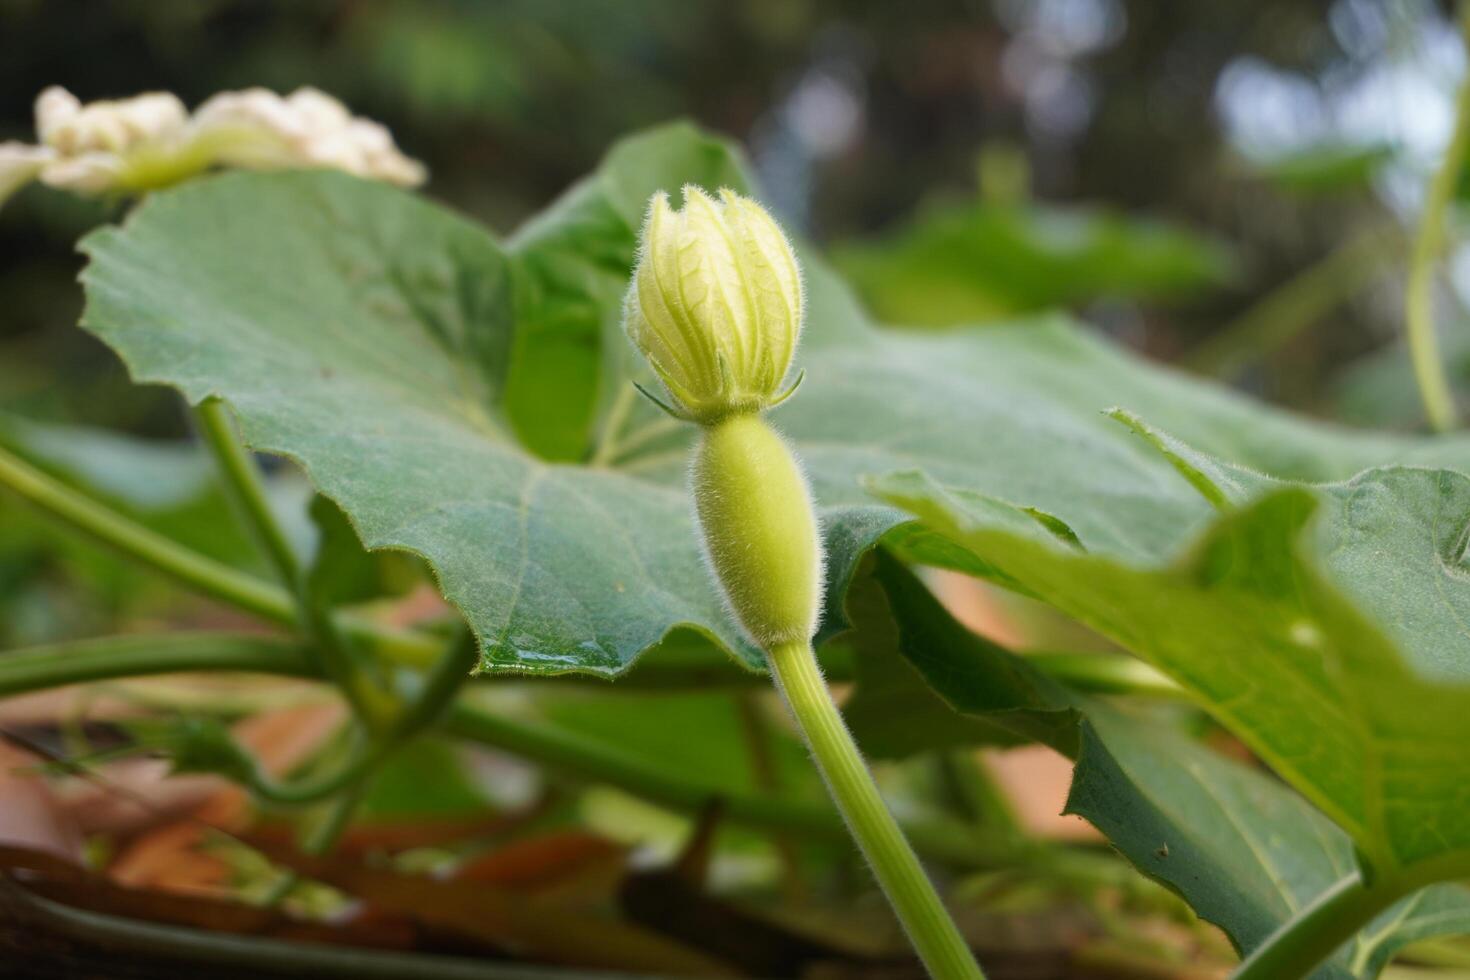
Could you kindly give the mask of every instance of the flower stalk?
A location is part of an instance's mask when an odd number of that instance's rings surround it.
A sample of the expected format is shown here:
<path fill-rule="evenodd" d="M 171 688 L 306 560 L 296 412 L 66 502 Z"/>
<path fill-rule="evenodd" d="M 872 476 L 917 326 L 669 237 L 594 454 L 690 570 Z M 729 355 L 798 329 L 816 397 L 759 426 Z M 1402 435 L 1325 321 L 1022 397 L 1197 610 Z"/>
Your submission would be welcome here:
<path fill-rule="evenodd" d="M 752 641 L 766 652 L 776 683 L 806 740 L 833 799 L 930 975 L 945 980 L 983 978 L 977 963 L 880 794 L 824 682 L 810 642 L 817 629 L 823 590 L 822 546 L 810 490 L 795 455 L 762 415 L 791 395 L 797 385 L 785 386 L 802 325 L 804 298 L 796 256 L 778 226 L 758 204 L 725 189 L 716 200 L 696 187 L 685 187 L 683 210 L 674 211 L 663 193 L 654 196 L 643 232 L 639 259 L 625 303 L 625 331 L 661 381 L 671 405 L 649 395 L 671 415 L 699 424 L 702 430 L 691 468 L 691 487 L 706 560 L 732 614 Z"/>

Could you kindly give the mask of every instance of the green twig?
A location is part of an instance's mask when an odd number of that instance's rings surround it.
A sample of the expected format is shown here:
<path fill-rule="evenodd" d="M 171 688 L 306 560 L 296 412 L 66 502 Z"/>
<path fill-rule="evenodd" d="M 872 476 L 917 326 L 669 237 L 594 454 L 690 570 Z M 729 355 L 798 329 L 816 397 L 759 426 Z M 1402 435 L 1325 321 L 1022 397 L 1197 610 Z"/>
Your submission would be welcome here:
<path fill-rule="evenodd" d="M 356 749 L 346 762 L 319 776 L 303 778 L 280 783 L 258 769 L 246 775 L 242 781 L 255 797 L 273 805 L 295 807 L 317 803 L 352 791 L 366 781 L 396 748 L 398 743 L 387 739 L 375 739 Z"/>
<path fill-rule="evenodd" d="M 1408 342 L 1415 376 L 1430 426 L 1437 431 L 1448 431 L 1457 421 L 1454 401 L 1441 357 L 1434 321 L 1432 289 L 1435 268 L 1444 243 L 1445 213 L 1460 178 L 1470 140 L 1470 74 L 1466 75 L 1457 94 L 1455 124 L 1449 145 L 1427 191 L 1411 256 L 1405 299 L 1405 317 Z M 1470 17 L 1465 17 L 1461 31 L 1470 31 Z"/>
<path fill-rule="evenodd" d="M 460 641 L 451 645 L 426 675 L 417 691 L 405 692 L 399 709 L 385 728 L 374 733 L 338 767 L 320 776 L 286 783 L 278 783 L 257 769 L 247 775 L 247 785 L 257 796 L 271 803 L 297 806 L 320 801 L 345 792 L 355 792 L 399 747 L 441 719 L 479 661 L 478 648 L 468 630 Z"/>
<path fill-rule="evenodd" d="M 325 855 L 333 849 L 351 822 L 352 818 L 361 802 L 366 786 L 360 783 L 343 792 L 328 803 L 321 819 L 312 826 L 300 843 L 300 850 L 306 855 L 315 857 Z M 274 907 L 284 900 L 301 881 L 301 877 L 295 870 L 286 870 L 263 898 L 262 903 L 268 907 Z"/>
<path fill-rule="evenodd" d="M 296 616 L 290 594 L 181 546 L 50 477 L 0 447 L 0 482 L 34 505 L 124 553 L 188 585 L 202 593 L 273 622 L 291 624 Z"/>

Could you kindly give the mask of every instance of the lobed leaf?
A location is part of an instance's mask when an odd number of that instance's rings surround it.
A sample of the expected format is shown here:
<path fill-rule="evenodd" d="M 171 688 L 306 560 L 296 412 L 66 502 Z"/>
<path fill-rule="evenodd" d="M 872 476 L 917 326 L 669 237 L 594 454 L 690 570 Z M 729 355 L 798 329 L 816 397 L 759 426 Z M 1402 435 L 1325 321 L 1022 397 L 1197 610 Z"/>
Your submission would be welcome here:
<path fill-rule="evenodd" d="M 908 723 L 951 733 L 966 724 L 1005 727 L 1051 745 L 1077 761 L 1067 810 L 1089 819 L 1139 870 L 1176 890 L 1202 917 L 1222 927 L 1241 953 L 1249 952 L 1296 912 L 1355 868 L 1353 840 L 1302 798 L 1270 776 L 1226 758 L 1159 719 L 1062 689 L 1021 658 L 967 632 L 909 570 L 880 551 L 856 590 L 880 589 L 883 609 L 892 617 L 887 644 L 868 643 L 862 653 L 884 677 L 905 669 L 924 677 L 930 693 L 922 714 L 903 719 L 879 719 L 866 712 L 844 712 L 859 738 L 886 744 L 888 730 Z M 1470 889 L 1440 884 L 1416 893 L 1382 914 L 1314 975 L 1314 980 L 1376 976 L 1395 952 L 1414 940 L 1470 930 Z M 982 729 L 977 740 L 990 741 Z"/>

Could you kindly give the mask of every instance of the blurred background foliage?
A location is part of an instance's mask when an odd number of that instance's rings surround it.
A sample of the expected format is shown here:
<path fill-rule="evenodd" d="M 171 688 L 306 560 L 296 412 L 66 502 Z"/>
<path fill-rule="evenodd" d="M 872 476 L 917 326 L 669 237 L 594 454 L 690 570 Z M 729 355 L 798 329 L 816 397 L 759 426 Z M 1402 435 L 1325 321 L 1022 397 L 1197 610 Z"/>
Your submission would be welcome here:
<path fill-rule="evenodd" d="M 192 3 L 0 1 L 0 139 L 33 140 L 32 100 L 48 84 L 63 84 L 85 100 L 165 88 L 193 105 L 223 88 L 317 86 L 389 125 L 406 151 L 430 165 L 429 194 L 506 232 L 589 169 L 618 135 L 677 116 L 691 117 L 747 146 L 772 205 L 792 228 L 821 243 L 883 320 L 931 329 L 1068 308 L 1127 345 L 1301 410 L 1364 425 L 1417 428 L 1422 418 L 1399 337 L 1405 229 L 1450 126 L 1452 93 L 1465 61 L 1446 6 L 1425 0 L 1210 0 L 971 0 L 967 2 L 839 3 L 832 0 L 630 1 L 606 5 L 557 0 L 393 2 L 389 0 L 201 0 Z M 4 418 L 177 438 L 188 425 L 171 393 L 131 387 L 118 360 L 75 326 L 80 310 L 78 235 L 123 213 L 126 202 L 87 201 L 33 185 L 0 210 L 0 411 Z M 42 430 L 5 422 L 0 440 L 75 480 L 114 491 L 126 453 L 47 459 Z M 36 584 L 59 558 L 7 507 L 0 582 Z M 1453 374 L 1470 380 L 1459 280 L 1470 264 L 1452 255 L 1440 308 Z M 9 639 L 45 638 L 29 586 L 26 620 L 9 619 Z"/>

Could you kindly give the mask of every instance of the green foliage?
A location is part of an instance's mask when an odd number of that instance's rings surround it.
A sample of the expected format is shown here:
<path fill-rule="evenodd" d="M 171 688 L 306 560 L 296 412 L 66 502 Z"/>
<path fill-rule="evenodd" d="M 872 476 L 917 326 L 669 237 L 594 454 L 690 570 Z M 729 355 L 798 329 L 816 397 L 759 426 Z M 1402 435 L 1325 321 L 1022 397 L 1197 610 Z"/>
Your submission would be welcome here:
<path fill-rule="evenodd" d="M 1150 724 L 1095 704 L 1090 706 L 1068 810 L 1088 818 L 1141 870 L 1173 886 L 1203 918 L 1221 925 L 1241 950 L 1252 949 L 1318 895 L 1352 871 L 1355 857 L 1350 839 L 1322 815 L 1268 776 L 1229 760 L 1159 724 Z M 1440 884 L 1416 893 L 1380 915 L 1312 977 L 1376 977 L 1396 951 L 1421 938 L 1470 931 L 1470 889 Z"/>
<path fill-rule="evenodd" d="M 1459 749 L 1470 735 L 1470 671 L 1456 651 L 1470 607 L 1462 560 L 1470 505 L 1470 441 L 1357 434 L 1300 420 L 1128 357 L 1056 318 L 932 334 L 878 330 L 820 260 L 807 251 L 808 323 L 800 360 L 810 380 L 778 419 L 811 475 L 830 563 L 823 640 L 841 635 L 859 661 L 850 721 L 872 751 L 893 756 L 965 742 L 1037 739 L 1074 754 L 1083 760 L 1073 801 L 1141 867 L 1169 881 L 1246 948 L 1345 869 L 1353 851 L 1376 877 L 1421 882 L 1470 870 L 1470 838 Z M 689 182 L 750 187 L 725 145 L 678 125 L 634 138 L 504 246 L 480 228 L 397 191 L 329 174 L 222 177 L 153 197 L 123 226 L 88 237 L 87 326 L 121 354 L 137 380 L 175 385 L 193 402 L 215 394 L 231 403 L 251 446 L 299 460 L 320 492 L 344 510 L 367 546 L 422 554 L 480 639 L 488 669 L 617 674 L 658 643 L 727 652 L 756 669 L 761 659 L 732 626 L 701 565 L 684 485 L 688 437 L 630 394 L 635 374 L 616 329 L 638 221 L 649 190 Z M 960 630 L 893 556 L 864 561 L 880 542 L 897 558 L 963 570 L 1040 599 L 1161 668 L 1344 831 L 1312 818 L 1335 842 L 1290 869 L 1275 846 L 1253 866 L 1241 857 L 1259 831 L 1201 836 L 1197 828 L 1240 819 L 1257 797 L 1262 814 L 1311 813 L 1277 784 L 1230 767 L 1195 745 L 1140 737 L 1105 708 L 1079 701 L 1007 653 Z M 1463 895 L 1436 890 L 1364 940 L 1344 963 L 1369 976 L 1399 939 L 1461 920 Z M 1175 838 L 1191 861 L 1148 861 Z M 1211 787 L 1184 796 L 1184 770 Z M 1040 303 L 1018 286 L 1007 309 Z M 1163 785 L 1179 809 L 1155 805 Z"/>
<path fill-rule="evenodd" d="M 1076 773 L 1067 809 L 1092 821 L 1137 868 L 1179 892 L 1202 917 L 1221 926 L 1240 950 L 1250 951 L 1309 901 L 1354 869 L 1354 844 L 1346 834 L 1275 779 L 1223 757 L 1180 733 L 1167 721 L 1064 690 L 1025 661 L 962 629 L 907 568 L 879 551 L 870 578 L 854 588 L 868 609 L 881 608 L 893 617 L 887 631 L 897 642 L 864 646 L 859 688 L 845 715 L 866 745 L 889 746 L 893 737 L 914 736 L 908 747 L 992 741 L 995 728 L 1049 744 L 1076 760 Z M 1454 886 L 1437 886 L 1404 900 L 1369 926 L 1317 978 L 1376 976 L 1395 950 L 1424 936 L 1450 934 L 1470 928 L 1470 891 Z M 907 684 L 910 712 L 886 715 L 867 709 L 863 685 L 869 678 L 887 681 L 905 674 L 921 676 L 929 687 L 927 704 Z M 894 697 L 886 685 L 873 696 Z"/>
<path fill-rule="evenodd" d="M 326 606 L 339 606 L 362 602 L 400 591 L 403 584 L 413 580 L 413 571 L 399 554 L 372 553 L 365 550 L 350 523 L 337 505 L 327 498 L 317 495 L 311 501 L 309 513 L 317 532 L 316 549 L 307 572 L 310 594 Z"/>
<path fill-rule="evenodd" d="M 443 738 L 426 737 L 413 740 L 393 753 L 375 772 L 365 787 L 359 815 L 366 820 L 390 820 L 411 817 L 445 817 L 483 812 L 491 802 L 484 790 L 476 784 L 473 768 L 467 764 L 459 747 Z"/>
<path fill-rule="evenodd" d="M 975 204 L 930 208 L 906 228 L 884 240 L 844 245 L 833 253 L 838 268 L 849 277 L 874 313 L 886 322 L 931 326 L 955 325 L 1105 298 L 1174 299 L 1227 283 L 1233 275 L 1234 257 L 1222 243 L 1164 223 L 1131 219 L 1106 209 L 1064 209 L 1034 205 Z"/>
<path fill-rule="evenodd" d="M 230 400 L 252 445 L 298 458 L 319 488 L 351 514 L 368 547 L 402 547 L 425 555 L 484 641 L 490 664 L 544 670 L 618 671 L 675 624 L 695 626 L 746 658 L 754 655 L 732 631 L 701 570 L 683 492 L 684 432 L 642 442 L 608 466 L 548 465 L 514 438 L 503 361 L 506 351 L 538 348 L 539 341 L 510 339 L 521 306 L 532 310 L 526 336 L 539 337 L 536 315 L 552 305 L 547 287 L 509 287 L 530 254 L 575 282 L 556 297 L 599 312 L 604 332 L 617 320 L 614 282 L 628 273 L 638 198 L 647 182 L 713 173 L 735 182 L 723 148 L 683 126 L 632 140 L 610 154 L 606 167 L 517 235 L 517 264 L 484 232 L 404 194 L 336 175 L 226 176 L 156 196 L 124 226 L 89 237 L 87 326 L 118 349 L 138 380 L 174 383 L 196 400 L 216 391 Z M 809 320 L 803 353 L 810 381 L 779 420 L 807 465 L 823 514 L 834 588 L 839 590 L 858 554 L 901 519 L 862 492 L 860 477 L 924 464 L 940 477 L 1056 515 L 1091 547 L 1157 556 L 1184 539 L 1209 510 L 1156 458 L 1097 412 L 1128 391 L 1131 404 L 1208 448 L 1290 476 L 1336 477 L 1377 459 L 1422 451 L 1415 442 L 1356 437 L 1296 421 L 1136 362 L 1054 321 L 939 336 L 897 335 L 875 330 L 816 258 L 808 257 Z M 637 436 L 658 420 L 655 410 L 636 405 L 627 424 Z M 602 364 L 611 391 L 628 364 L 615 354 Z M 230 213 L 229 237 L 196 230 Z M 1066 446 L 1066 452 L 1036 453 L 1037 445 Z M 558 392 L 525 382 L 551 402 Z"/>
<path fill-rule="evenodd" d="M 179 715 L 171 717 L 139 719 L 128 724 L 139 748 L 166 752 L 173 772 L 179 774 L 214 774 L 246 784 L 256 775 L 255 761 L 235 739 L 225 721 L 209 716 Z"/>
<path fill-rule="evenodd" d="M 1458 634 L 1457 574 L 1442 555 L 1463 532 L 1445 521 L 1466 478 L 1430 470 L 1374 470 L 1340 487 L 1315 529 L 1337 580 L 1351 582 L 1364 609 L 1398 613 L 1393 637 L 1415 637 L 1413 646 L 1398 646 L 1309 564 L 1295 544 L 1317 501 L 1306 489 L 1284 489 L 1220 520 L 1178 561 L 1158 569 L 1133 565 L 1056 543 L 1048 532 L 1020 535 L 992 519 L 995 501 L 912 474 L 891 477 L 878 490 L 951 534 L 1048 602 L 1151 661 L 1194 693 L 1210 710 L 1350 833 L 1374 867 L 1384 874 L 1427 861 L 1462 865 L 1470 856 L 1470 822 L 1459 802 L 1462 768 L 1454 747 L 1470 734 L 1470 673 L 1443 647 L 1443 628 Z"/>
<path fill-rule="evenodd" d="M 1397 148 L 1391 144 L 1379 143 L 1366 145 L 1331 142 L 1314 145 L 1250 164 L 1251 170 L 1276 184 L 1284 190 L 1306 195 L 1360 191 L 1366 188 L 1385 166 L 1397 157 Z"/>

